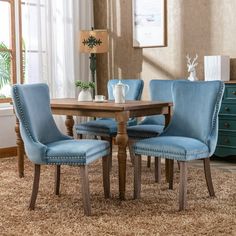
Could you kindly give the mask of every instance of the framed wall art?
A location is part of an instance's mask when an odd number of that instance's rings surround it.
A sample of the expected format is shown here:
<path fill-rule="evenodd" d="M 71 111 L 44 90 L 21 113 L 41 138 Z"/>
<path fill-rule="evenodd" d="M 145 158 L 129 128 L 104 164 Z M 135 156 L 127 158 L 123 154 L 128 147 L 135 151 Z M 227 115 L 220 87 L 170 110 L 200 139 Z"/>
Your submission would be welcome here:
<path fill-rule="evenodd" d="M 167 42 L 166 23 L 167 13 L 166 4 L 166 0 L 133 0 L 132 4 L 133 28 L 133 47 L 162 47 L 166 46 Z"/>

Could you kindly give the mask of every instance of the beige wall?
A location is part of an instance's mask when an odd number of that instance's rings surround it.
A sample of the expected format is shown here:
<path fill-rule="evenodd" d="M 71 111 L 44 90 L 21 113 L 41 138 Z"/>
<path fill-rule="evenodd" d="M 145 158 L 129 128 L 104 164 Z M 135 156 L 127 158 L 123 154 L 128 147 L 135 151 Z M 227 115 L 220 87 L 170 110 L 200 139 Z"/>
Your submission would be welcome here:
<path fill-rule="evenodd" d="M 95 28 L 106 28 L 109 30 L 110 42 L 110 50 L 108 54 L 98 55 L 97 60 L 98 66 L 97 70 L 98 82 L 98 90 L 105 94 L 107 80 L 113 78 L 142 78 L 145 82 L 145 87 L 143 95 L 144 100 L 148 98 L 148 82 L 152 79 L 173 79 L 187 76 L 186 63 L 186 54 L 193 56 L 197 53 L 199 55 L 197 71 L 197 75 L 199 79 L 203 79 L 203 63 L 204 55 L 229 55 L 231 58 L 231 79 L 236 79 L 236 0 L 167 0 L 167 27 L 168 43 L 167 47 L 138 49 L 132 47 L 132 0 L 94 0 Z"/>

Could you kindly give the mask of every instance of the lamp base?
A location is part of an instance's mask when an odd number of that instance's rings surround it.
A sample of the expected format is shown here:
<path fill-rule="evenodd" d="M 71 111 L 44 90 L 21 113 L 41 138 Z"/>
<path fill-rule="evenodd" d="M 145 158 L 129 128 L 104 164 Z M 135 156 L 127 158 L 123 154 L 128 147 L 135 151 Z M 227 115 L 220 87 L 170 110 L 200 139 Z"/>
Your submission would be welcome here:
<path fill-rule="evenodd" d="M 96 95 L 97 93 L 97 83 L 95 75 L 96 71 L 96 55 L 95 53 L 91 53 L 89 58 L 90 60 L 90 67 L 92 78 L 92 80 L 95 84 L 95 91 L 93 91 L 93 95 Z"/>

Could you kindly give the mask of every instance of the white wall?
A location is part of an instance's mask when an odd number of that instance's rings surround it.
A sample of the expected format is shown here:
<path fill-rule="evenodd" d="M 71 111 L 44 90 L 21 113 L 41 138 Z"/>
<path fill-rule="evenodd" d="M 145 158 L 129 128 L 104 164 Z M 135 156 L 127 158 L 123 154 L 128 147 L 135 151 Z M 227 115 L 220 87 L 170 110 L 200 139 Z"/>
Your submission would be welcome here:
<path fill-rule="evenodd" d="M 4 148 L 9 147 L 16 146 L 16 142 L 15 125 L 16 120 L 15 117 L 12 107 L 10 108 L 1 106 L 0 109 L 0 148 Z"/>

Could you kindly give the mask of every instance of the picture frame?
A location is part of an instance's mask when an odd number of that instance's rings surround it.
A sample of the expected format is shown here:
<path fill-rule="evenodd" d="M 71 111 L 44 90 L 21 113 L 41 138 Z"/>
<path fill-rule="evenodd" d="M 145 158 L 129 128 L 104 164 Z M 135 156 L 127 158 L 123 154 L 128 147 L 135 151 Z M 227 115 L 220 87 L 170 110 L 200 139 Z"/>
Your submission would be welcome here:
<path fill-rule="evenodd" d="M 167 28 L 166 30 L 167 24 L 167 0 L 133 0 L 132 3 L 133 39 L 133 47 L 143 48 L 148 47 L 163 47 L 167 46 Z"/>

